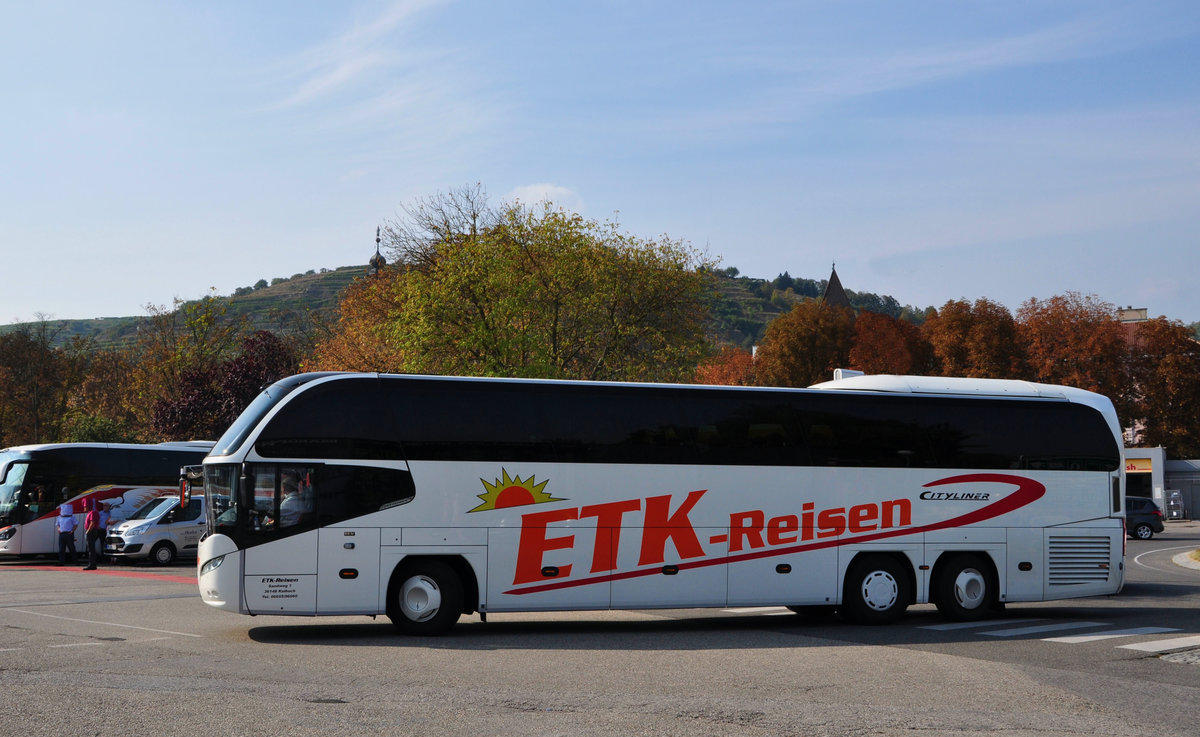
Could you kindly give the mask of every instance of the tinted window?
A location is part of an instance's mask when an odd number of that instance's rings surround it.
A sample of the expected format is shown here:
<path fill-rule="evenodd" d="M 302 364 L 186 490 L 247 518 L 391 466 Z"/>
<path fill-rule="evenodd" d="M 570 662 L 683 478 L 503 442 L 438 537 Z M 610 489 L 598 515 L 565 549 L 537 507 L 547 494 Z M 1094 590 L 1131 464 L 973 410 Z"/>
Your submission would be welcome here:
<path fill-rule="evenodd" d="M 314 380 L 331 374 L 318 372 L 297 375 L 282 380 L 273 384 L 256 397 L 217 441 L 212 450 L 212 455 L 219 456 L 228 455 L 236 451 L 272 408 L 297 387 Z"/>
<path fill-rule="evenodd" d="M 703 465 L 793 465 L 1111 471 L 1119 468 L 1119 449 L 1101 414 L 1085 406 L 1048 400 L 1003 400 L 823 392 L 461 380 L 384 376 L 377 382 L 336 381 L 310 390 L 278 416 L 257 446 L 263 454 L 323 457 L 398 457 L 402 447 L 410 460 L 547 461 L 590 463 L 651 463 Z M 297 437 L 313 435 L 310 447 Z M 347 418 L 366 416 L 362 423 Z"/>
<path fill-rule="evenodd" d="M 416 492 L 411 476 L 406 470 L 357 466 L 280 463 L 246 463 L 247 475 L 238 479 L 237 484 L 248 483 L 251 487 L 245 495 L 237 494 L 233 504 L 218 515 L 210 516 L 210 530 L 229 535 L 243 546 L 257 544 L 358 517 L 410 501 Z M 228 484 L 236 467 L 231 466 L 206 466 L 206 492 L 210 501 L 223 496 L 228 500 L 230 491 Z M 225 473 L 213 469 L 228 469 Z"/>
<path fill-rule="evenodd" d="M 378 380 L 373 377 L 354 377 L 313 386 L 304 391 L 295 393 L 271 420 L 254 444 L 257 452 L 266 457 L 333 458 L 352 459 L 402 460 L 404 455 L 400 445 L 386 433 L 393 426 L 380 399 Z"/>

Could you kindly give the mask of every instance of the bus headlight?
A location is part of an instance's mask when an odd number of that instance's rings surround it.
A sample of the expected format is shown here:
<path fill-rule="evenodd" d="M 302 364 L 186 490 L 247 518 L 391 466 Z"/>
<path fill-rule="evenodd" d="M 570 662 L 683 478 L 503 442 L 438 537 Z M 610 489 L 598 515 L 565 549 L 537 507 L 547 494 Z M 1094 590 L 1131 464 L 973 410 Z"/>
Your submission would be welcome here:
<path fill-rule="evenodd" d="M 0 541 L 6 541 L 12 539 L 15 535 L 17 531 L 17 526 L 9 526 L 0 531 Z"/>
<path fill-rule="evenodd" d="M 223 562 L 224 556 L 219 556 L 205 562 L 200 568 L 199 575 L 202 576 L 220 567 Z"/>

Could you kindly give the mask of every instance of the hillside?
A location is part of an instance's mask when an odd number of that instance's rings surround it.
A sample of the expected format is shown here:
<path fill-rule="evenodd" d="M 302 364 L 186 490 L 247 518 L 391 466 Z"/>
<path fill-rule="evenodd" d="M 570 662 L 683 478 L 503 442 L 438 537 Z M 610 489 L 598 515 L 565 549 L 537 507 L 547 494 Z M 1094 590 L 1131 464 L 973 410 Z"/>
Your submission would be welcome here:
<path fill-rule="evenodd" d="M 353 280 L 366 274 L 367 265 L 326 269 L 260 282 L 255 287 L 241 287 L 228 297 L 230 316 L 246 316 L 253 327 L 285 334 L 304 333 L 317 320 L 332 318 L 342 292 Z M 821 295 L 826 280 L 791 278 L 786 272 L 772 280 L 741 276 L 735 267 L 717 272 L 717 294 L 710 306 L 712 324 L 709 332 L 714 342 L 749 347 L 761 339 L 767 324 L 801 299 Z M 65 345 L 76 337 L 92 339 L 103 348 L 130 346 L 136 338 L 138 325 L 146 316 L 130 316 L 76 320 L 51 320 L 48 324 L 56 345 Z M 894 298 L 867 293 L 846 291 L 854 307 L 912 319 L 922 312 L 910 307 L 901 308 Z M 17 330 L 21 324 L 0 326 L 0 333 Z"/>
<path fill-rule="evenodd" d="M 254 328 L 290 334 L 302 331 L 311 322 L 309 316 L 325 317 L 333 314 L 342 291 L 356 278 L 365 274 L 367 266 L 363 265 L 325 269 L 273 280 L 270 284 L 261 281 L 259 287 L 243 287 L 229 297 L 229 314 L 234 317 L 247 316 Z M 55 337 L 53 343 L 58 346 L 65 345 L 75 338 L 91 338 L 104 348 L 130 346 L 135 339 L 139 323 L 147 317 L 138 316 L 48 321 L 48 328 Z M 26 323 L 0 326 L 0 333 L 18 330 Z"/>

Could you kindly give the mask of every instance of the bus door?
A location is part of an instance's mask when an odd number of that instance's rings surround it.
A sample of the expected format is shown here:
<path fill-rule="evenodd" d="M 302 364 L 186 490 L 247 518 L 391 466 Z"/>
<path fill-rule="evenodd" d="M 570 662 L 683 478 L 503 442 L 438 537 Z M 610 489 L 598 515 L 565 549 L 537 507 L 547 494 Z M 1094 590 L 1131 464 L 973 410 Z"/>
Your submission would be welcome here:
<path fill-rule="evenodd" d="M 247 475 L 238 483 L 249 483 L 252 487 L 241 494 L 244 505 L 244 537 L 250 543 L 244 547 L 243 595 L 247 611 L 257 614 L 315 614 L 317 587 L 317 531 L 304 524 L 283 505 L 293 480 L 303 473 L 304 468 L 262 463 L 247 465 Z"/>
<path fill-rule="evenodd" d="M 318 575 L 317 610 L 323 614 L 378 612 L 380 607 L 381 589 L 386 593 L 386 583 L 380 583 L 380 556 L 381 532 L 379 527 L 333 527 L 318 528 L 317 571 Z"/>

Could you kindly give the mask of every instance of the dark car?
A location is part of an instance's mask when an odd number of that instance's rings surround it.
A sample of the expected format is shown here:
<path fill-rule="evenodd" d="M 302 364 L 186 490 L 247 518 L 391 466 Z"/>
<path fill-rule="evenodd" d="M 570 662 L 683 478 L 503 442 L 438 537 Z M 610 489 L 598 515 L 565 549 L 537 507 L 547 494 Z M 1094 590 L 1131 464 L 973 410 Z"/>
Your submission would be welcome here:
<path fill-rule="evenodd" d="M 1151 539 L 1155 533 L 1160 533 L 1164 531 L 1163 516 L 1161 511 L 1152 499 L 1143 497 L 1126 497 L 1126 530 L 1130 537 L 1143 540 Z"/>

